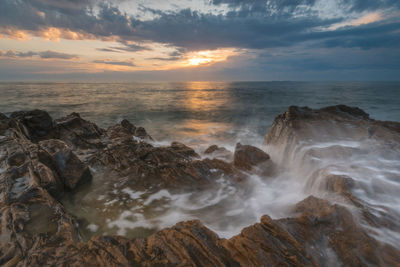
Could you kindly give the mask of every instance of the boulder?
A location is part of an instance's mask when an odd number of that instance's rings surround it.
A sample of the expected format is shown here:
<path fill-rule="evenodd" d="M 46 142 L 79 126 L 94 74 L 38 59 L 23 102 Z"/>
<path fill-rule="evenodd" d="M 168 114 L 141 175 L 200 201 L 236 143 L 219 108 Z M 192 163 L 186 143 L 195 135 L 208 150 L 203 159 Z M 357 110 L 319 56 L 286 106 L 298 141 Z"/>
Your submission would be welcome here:
<path fill-rule="evenodd" d="M 54 166 L 57 173 L 67 190 L 75 189 L 79 185 L 85 183 L 91 180 L 92 176 L 89 169 L 87 165 L 82 162 L 72 151 L 67 144 L 60 140 L 52 139 L 48 140 L 42 141 L 38 144 L 43 151 L 42 153 L 49 153 L 51 161 L 50 165 Z M 41 155 L 42 159 L 46 157 L 46 155 Z M 47 160 L 43 160 L 48 164 Z"/>
<path fill-rule="evenodd" d="M 233 155 L 230 151 L 223 147 L 220 147 L 216 145 L 212 145 L 206 149 L 203 153 L 204 155 L 208 156 L 212 156 L 212 157 L 221 159 L 225 160 L 230 161 L 233 159 Z"/>
<path fill-rule="evenodd" d="M 16 112 L 8 122 L 6 116 L 0 116 L 0 121 L 7 121 L 8 128 L 0 142 L 0 265 L 9 266 L 197 266 L 337 266 L 397 266 L 400 261 L 400 252 L 396 243 L 386 242 L 381 238 L 379 230 L 397 232 L 399 217 L 394 210 L 383 206 L 376 210 L 372 210 L 351 192 L 360 185 L 358 180 L 342 175 L 327 175 L 322 183 L 316 183 L 324 193 L 335 194 L 345 199 L 344 205 L 338 204 L 341 198 L 335 198 L 335 204 L 313 196 L 308 197 L 294 206 L 287 218 L 273 219 L 265 214 L 259 222 L 245 228 L 238 234 L 228 239 L 221 238 L 199 221 L 180 222 L 144 238 L 129 239 L 121 236 L 97 236 L 84 243 L 78 228 L 78 220 L 68 213 L 59 200 L 61 194 L 70 194 L 92 178 L 88 166 L 97 167 L 107 175 L 111 173 L 122 181 L 112 187 L 128 183 L 135 189 L 172 188 L 185 192 L 209 186 L 223 175 L 238 183 L 247 177 L 248 172 L 253 173 L 273 163 L 267 153 L 255 147 L 237 144 L 233 164 L 216 158 L 201 159 L 193 149 L 176 141 L 169 146 L 156 147 L 146 141 L 151 140 L 145 131 L 125 120 L 105 131 L 90 122 L 83 120 L 76 112 L 50 124 L 45 113 L 34 111 L 30 116 L 25 112 Z M 359 109 L 342 106 L 336 106 L 318 110 L 293 107 L 276 119 L 266 140 L 269 146 L 285 142 L 296 142 L 311 135 L 318 140 L 324 140 L 320 133 L 332 134 L 332 129 L 324 127 L 335 125 L 339 128 L 334 134 L 352 133 L 352 137 L 370 138 L 396 148 L 400 126 L 395 123 L 374 121 Z M 211 155 L 221 149 L 213 145 L 205 155 Z M 326 152 L 313 150 L 311 155 L 324 156 Z M 336 149 L 335 154 L 354 153 Z M 46 122 L 42 125 L 37 119 L 42 116 Z"/>
<path fill-rule="evenodd" d="M 242 170 L 250 171 L 253 167 L 270 160 L 270 156 L 266 153 L 260 149 L 253 146 L 247 145 L 242 145 L 238 143 L 237 142 L 234 154 L 234 166 Z"/>
<path fill-rule="evenodd" d="M 14 122 L 14 126 L 20 128 L 23 134 L 28 138 L 34 142 L 39 142 L 37 141 L 43 140 L 47 138 L 53 134 L 52 130 L 53 128 L 53 121 L 50 115 L 46 111 L 40 110 L 33 110 L 31 111 L 23 111 L 13 112 L 10 117 Z"/>
<path fill-rule="evenodd" d="M 5 115 L 1 113 L 0 114 L 0 135 L 3 135 L 5 131 L 9 128 L 9 118 Z"/>
<path fill-rule="evenodd" d="M 200 156 L 191 148 L 181 143 L 177 142 L 172 142 L 170 146 L 170 147 L 173 151 L 186 157 L 199 158 Z"/>
<path fill-rule="evenodd" d="M 117 124 L 108 128 L 107 131 L 108 136 L 112 139 L 119 138 L 132 138 L 132 137 L 144 140 L 145 141 L 153 141 L 153 139 L 146 131 L 143 127 L 136 127 L 131 123 L 127 120 L 123 119 L 120 124 Z"/>
<path fill-rule="evenodd" d="M 85 120 L 81 118 L 78 113 L 72 113 L 65 117 L 58 119 L 54 121 L 54 126 L 56 133 L 57 139 L 63 140 L 67 144 L 74 149 L 95 149 L 99 148 L 104 147 L 104 143 L 101 140 L 103 136 L 105 131 L 101 129 L 95 124 Z"/>

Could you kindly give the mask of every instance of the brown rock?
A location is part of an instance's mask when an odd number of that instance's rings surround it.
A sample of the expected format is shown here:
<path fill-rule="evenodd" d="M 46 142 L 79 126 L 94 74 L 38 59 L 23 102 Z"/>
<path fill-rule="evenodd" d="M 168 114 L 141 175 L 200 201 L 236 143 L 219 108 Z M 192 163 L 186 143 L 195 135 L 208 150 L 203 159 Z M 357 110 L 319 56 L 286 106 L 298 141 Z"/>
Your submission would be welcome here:
<path fill-rule="evenodd" d="M 255 166 L 259 164 L 267 161 L 270 159 L 269 155 L 260 149 L 249 145 L 242 145 L 238 142 L 236 145 L 234 156 L 234 166 L 240 169 L 249 171 L 250 170 Z"/>
<path fill-rule="evenodd" d="M 223 147 L 218 147 L 217 145 L 213 145 L 209 147 L 203 152 L 203 153 L 208 156 L 209 155 L 214 157 L 217 158 L 229 161 L 232 161 L 233 157 L 233 155 L 230 151 Z"/>
<path fill-rule="evenodd" d="M 13 112 L 10 117 L 14 122 L 15 127 L 19 127 L 26 137 L 35 142 L 43 140 L 52 134 L 53 122 L 52 118 L 46 111 L 38 110 L 33 110 L 31 111 L 25 111 Z"/>
<path fill-rule="evenodd" d="M 78 113 L 72 113 L 72 114 L 54 121 L 55 126 L 54 126 L 57 138 L 62 140 L 69 145 L 72 149 L 83 149 L 98 148 L 105 147 L 101 140 L 105 131 L 101 129 L 95 124 L 85 120 L 81 118 Z"/>
<path fill-rule="evenodd" d="M 87 182 L 91 180 L 92 176 L 88 167 L 83 163 L 80 160 L 64 142 L 60 140 L 51 139 L 49 140 L 41 141 L 39 144 L 40 148 L 41 148 L 50 155 L 52 161 L 51 163 L 55 168 L 60 178 L 67 189 L 71 190 L 75 188 L 79 185 Z"/>
<path fill-rule="evenodd" d="M 121 121 L 121 123 L 108 128 L 107 130 L 107 134 L 109 135 L 111 139 L 120 138 L 129 138 L 136 137 L 145 140 L 150 141 L 154 140 L 152 138 L 146 131 L 143 127 L 136 127 L 127 120 L 125 119 Z"/>
<path fill-rule="evenodd" d="M 174 151 L 178 153 L 187 157 L 199 158 L 200 156 L 191 148 L 181 143 L 177 142 L 172 142 L 170 148 Z"/>
<path fill-rule="evenodd" d="M 9 128 L 9 118 L 5 115 L 1 113 L 0 114 L 0 135 L 3 135 L 5 131 Z"/>
<path fill-rule="evenodd" d="M 97 165 L 135 185 L 147 188 L 155 184 L 159 187 L 173 187 L 177 189 L 197 189 L 204 185 L 210 186 L 221 175 L 237 179 L 245 175 L 236 168 L 253 171 L 260 166 L 270 162 L 268 154 L 254 147 L 237 144 L 234 165 L 218 159 L 199 160 L 194 150 L 180 143 L 174 143 L 166 147 L 157 147 L 132 137 L 146 136 L 126 120 L 106 131 L 84 120 L 76 113 L 55 122 L 54 127 L 46 128 L 46 135 L 41 135 L 37 123 L 24 115 L 15 116 L 12 127 L 4 133 L 6 137 L 0 141 L 0 165 L 4 169 L 0 175 L 0 265 L 15 266 L 334 266 L 339 264 L 345 266 L 397 266 L 400 261 L 400 252 L 398 247 L 380 241 L 375 230 L 384 225 L 393 231 L 398 231 L 397 216 L 372 214 L 364 204 L 351 193 L 356 183 L 351 177 L 335 175 L 328 176 L 321 185 L 324 190 L 340 195 L 349 200 L 345 205 L 353 205 L 354 212 L 343 206 L 310 196 L 295 206 L 291 218 L 275 220 L 264 215 L 260 222 L 246 228 L 239 234 L 229 239 L 222 239 L 198 221 L 181 222 L 172 227 L 164 229 L 146 238 L 129 239 L 118 236 L 99 236 L 83 244 L 77 229 L 77 222 L 55 198 L 89 179 L 90 173 L 86 164 L 75 155 L 79 155 L 93 165 Z M 363 134 L 375 139 L 395 140 L 397 126 L 390 123 L 376 122 L 359 110 L 340 106 L 315 111 L 304 108 L 290 108 L 288 112 L 277 119 L 267 140 L 275 144 L 281 141 L 296 141 L 313 126 L 323 127 L 328 114 L 337 122 L 345 122 L 355 127 L 354 137 Z M 363 132 L 366 125 L 373 127 Z M 320 126 L 319 120 L 325 121 Z"/>

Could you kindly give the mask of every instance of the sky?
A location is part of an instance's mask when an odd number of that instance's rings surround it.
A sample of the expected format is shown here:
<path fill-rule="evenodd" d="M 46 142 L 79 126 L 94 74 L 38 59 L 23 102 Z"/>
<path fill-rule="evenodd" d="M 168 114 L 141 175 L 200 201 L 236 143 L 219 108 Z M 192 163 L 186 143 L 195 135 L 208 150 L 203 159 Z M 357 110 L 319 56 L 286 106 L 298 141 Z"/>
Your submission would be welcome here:
<path fill-rule="evenodd" d="M 400 0 L 173 0 L 0 0 L 0 81 L 88 81 L 92 82 L 169 81 L 207 80 L 213 81 L 326 80 L 400 80 Z"/>

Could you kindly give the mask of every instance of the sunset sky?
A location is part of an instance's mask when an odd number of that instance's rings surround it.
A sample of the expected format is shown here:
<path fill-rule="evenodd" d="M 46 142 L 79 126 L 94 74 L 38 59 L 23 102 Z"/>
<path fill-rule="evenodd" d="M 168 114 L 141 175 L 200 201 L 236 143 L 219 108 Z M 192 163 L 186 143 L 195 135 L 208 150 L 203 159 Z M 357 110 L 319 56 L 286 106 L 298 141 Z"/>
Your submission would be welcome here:
<path fill-rule="evenodd" d="M 91 0 L 0 0 L 0 81 L 163 81 L 198 80 L 400 80 L 400 1 L 396 0 L 188 0 L 115 0 L 111 1 Z"/>

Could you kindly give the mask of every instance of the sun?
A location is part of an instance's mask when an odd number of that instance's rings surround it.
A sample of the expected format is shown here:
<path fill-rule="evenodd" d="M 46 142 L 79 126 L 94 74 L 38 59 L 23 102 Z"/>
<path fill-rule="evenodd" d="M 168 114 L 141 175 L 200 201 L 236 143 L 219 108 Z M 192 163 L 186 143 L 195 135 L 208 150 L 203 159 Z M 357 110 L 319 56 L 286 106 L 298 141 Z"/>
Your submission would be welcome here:
<path fill-rule="evenodd" d="M 214 60 L 210 58 L 202 57 L 195 56 L 191 58 L 187 61 L 189 61 L 189 65 L 196 66 L 204 64 L 210 63 Z"/>
<path fill-rule="evenodd" d="M 238 54 L 235 50 L 231 49 L 218 49 L 216 50 L 209 50 L 192 52 L 187 55 L 187 58 L 185 64 L 187 66 L 192 66 L 192 67 L 196 66 L 213 64 L 218 62 L 225 61 L 231 56 Z"/>

